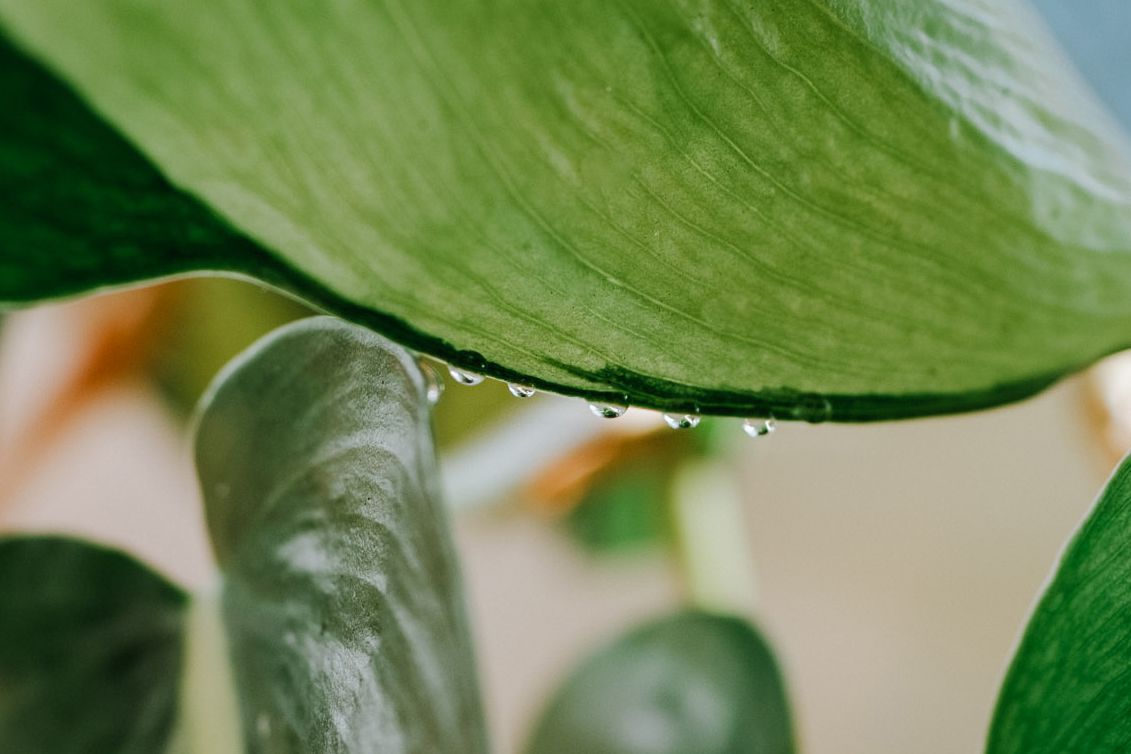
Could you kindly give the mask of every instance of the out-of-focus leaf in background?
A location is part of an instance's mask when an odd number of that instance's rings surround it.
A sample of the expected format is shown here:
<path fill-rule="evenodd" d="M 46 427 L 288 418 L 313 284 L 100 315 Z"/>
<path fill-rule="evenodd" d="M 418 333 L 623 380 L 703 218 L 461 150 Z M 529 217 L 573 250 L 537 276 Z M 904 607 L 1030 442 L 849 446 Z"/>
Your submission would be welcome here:
<path fill-rule="evenodd" d="M 566 524 L 573 538 L 593 553 L 616 553 L 634 550 L 669 539 L 671 523 L 667 505 L 669 472 L 652 463 L 639 463 L 630 467 L 611 470 L 588 491 L 580 502 L 569 511 Z"/>
<path fill-rule="evenodd" d="M 150 754 L 166 750 L 174 726 L 181 662 L 182 620 L 188 595 L 128 556 L 77 540 L 51 537 L 9 537 L 0 542 L 0 751 L 32 754 Z"/>
<path fill-rule="evenodd" d="M 526 754 L 685 754 L 792 754 L 794 746 L 790 715 L 779 671 L 770 649 L 755 628 L 742 619 L 689 611 L 642 625 L 585 660 L 555 694 L 534 731 Z"/>

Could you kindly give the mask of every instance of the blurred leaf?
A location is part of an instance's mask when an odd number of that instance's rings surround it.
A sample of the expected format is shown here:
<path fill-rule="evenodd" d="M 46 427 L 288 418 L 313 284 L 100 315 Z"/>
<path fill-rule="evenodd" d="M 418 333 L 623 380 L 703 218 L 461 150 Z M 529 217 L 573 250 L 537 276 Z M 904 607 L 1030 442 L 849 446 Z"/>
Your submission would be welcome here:
<path fill-rule="evenodd" d="M 779 672 L 771 653 L 761 636 L 744 620 L 698 612 L 686 612 L 642 626 L 587 659 L 556 694 L 536 728 L 526 754 L 787 754 L 794 751 L 789 711 Z"/>
<path fill-rule="evenodd" d="M 10 754 L 152 754 L 166 750 L 173 727 L 181 662 L 182 618 L 187 597 L 177 588 L 127 556 L 89 544 L 61 538 L 23 537 L 0 540 L 0 751 Z"/>
<path fill-rule="evenodd" d="M 597 553 L 611 553 L 653 544 L 668 537 L 670 532 L 666 501 L 669 473 L 653 464 L 637 464 L 629 468 L 613 470 L 609 478 L 601 480 L 568 515 L 567 524 L 572 535 L 586 548 Z"/>
<path fill-rule="evenodd" d="M 1131 150 L 1076 81 L 1030 9 L 1018 0 L 772 1 L 744 5 L 726 0 L 523 2 L 369 0 L 335 5 L 217 0 L 205 12 L 186 0 L 0 0 L 0 21 L 11 37 L 64 78 L 161 170 L 160 174 L 56 83 L 11 51 L 3 53 L 0 93 L 13 106 L 0 119 L 0 300 L 25 301 L 192 269 L 228 270 L 257 276 L 420 350 L 490 375 L 560 392 L 663 408 L 808 419 L 865 420 L 973 409 L 1023 397 L 1131 339 Z M 223 223 L 161 177 L 215 208 Z"/>
<path fill-rule="evenodd" d="M 1101 495 L 1096 506 L 1063 555 L 1055 575 L 1030 620 L 1002 688 L 989 737 L 988 754 L 1116 754 L 1131 751 L 1131 546 L 1131 457 L 1123 462 Z"/>
<path fill-rule="evenodd" d="M 1033 0 L 1033 4 L 1040 11 L 1083 74 L 1125 126 L 1131 127 L 1131 84 L 1126 75 L 1131 68 L 1131 5 L 1125 0 Z"/>
<path fill-rule="evenodd" d="M 283 328 L 257 344 L 226 371 L 205 403 L 196 440 L 196 455 L 211 536 L 224 578 L 223 605 L 245 731 L 256 731 L 250 752 L 384 753 L 484 752 L 485 734 L 457 570 L 441 501 L 423 380 L 413 357 L 368 331 L 330 318 L 313 318 Z"/>

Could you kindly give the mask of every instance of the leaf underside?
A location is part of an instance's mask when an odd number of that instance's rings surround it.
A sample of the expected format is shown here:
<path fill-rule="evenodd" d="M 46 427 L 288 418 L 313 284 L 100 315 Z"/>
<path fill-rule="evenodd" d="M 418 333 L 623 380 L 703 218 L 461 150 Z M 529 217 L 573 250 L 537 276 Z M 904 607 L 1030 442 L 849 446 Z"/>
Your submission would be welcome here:
<path fill-rule="evenodd" d="M 165 750 L 173 730 L 181 659 L 182 623 L 186 594 L 128 556 L 79 541 L 53 537 L 19 537 L 0 541 L 0 750 L 13 753 L 60 754 L 152 754 Z"/>
<path fill-rule="evenodd" d="M 423 378 L 409 354 L 366 330 L 322 316 L 285 327 L 258 343 L 220 378 L 199 421 L 195 454 L 204 494 L 210 534 L 224 578 L 223 605 L 249 752 L 339 754 L 485 752 L 485 736 L 468 629 L 438 481 Z"/>
<path fill-rule="evenodd" d="M 663 408 L 801 419 L 859 421 L 973 409 L 1021 398 L 1131 340 L 1131 158 L 1123 136 L 1089 97 L 1028 9 L 1016 0 L 888 3 L 880 0 L 777 0 L 744 5 L 730 0 L 538 0 L 372 0 L 324 5 L 216 0 L 205 14 L 192 2 L 0 0 L 0 26 L 90 103 L 108 126 L 26 60 L 7 51 L 2 93 L 34 92 L 0 116 L 0 189 L 20 200 L 0 207 L 0 300 L 23 301 L 195 269 L 251 274 L 458 366 L 561 393 Z"/>
<path fill-rule="evenodd" d="M 1065 552 L 1054 577 L 1031 618 L 1000 693 L 987 748 L 988 754 L 1113 754 L 1131 751 L 1131 589 L 1131 548 L 1131 459 L 1126 459 L 1112 477 L 1090 515 Z"/>
<path fill-rule="evenodd" d="M 771 652 L 759 634 L 744 620 L 698 612 L 685 612 L 643 625 L 586 660 L 557 692 L 535 730 L 526 754 L 685 754 L 792 754 L 794 748 L 790 716 L 779 672 Z"/>

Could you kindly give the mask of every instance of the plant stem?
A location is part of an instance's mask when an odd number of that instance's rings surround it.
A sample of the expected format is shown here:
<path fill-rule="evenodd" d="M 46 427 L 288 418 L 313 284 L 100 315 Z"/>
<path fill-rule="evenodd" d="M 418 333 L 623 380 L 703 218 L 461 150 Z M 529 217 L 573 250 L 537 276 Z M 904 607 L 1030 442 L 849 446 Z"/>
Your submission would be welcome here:
<path fill-rule="evenodd" d="M 219 587 L 193 596 L 186 618 L 185 643 L 177 729 L 170 754 L 242 754 L 245 750 L 239 709 L 228 645 L 222 619 Z"/>
<path fill-rule="evenodd" d="M 710 458 L 686 462 L 677 472 L 672 482 L 671 503 L 682 570 L 689 601 L 696 607 L 713 612 L 751 617 L 756 610 L 757 598 L 755 570 L 740 491 L 735 483 L 733 471 L 723 459 Z"/>

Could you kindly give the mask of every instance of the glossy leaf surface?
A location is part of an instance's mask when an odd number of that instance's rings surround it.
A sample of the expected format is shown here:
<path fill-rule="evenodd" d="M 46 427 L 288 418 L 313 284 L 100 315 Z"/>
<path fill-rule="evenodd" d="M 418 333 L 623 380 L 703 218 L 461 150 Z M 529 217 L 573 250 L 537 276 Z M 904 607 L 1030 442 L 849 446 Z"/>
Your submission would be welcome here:
<path fill-rule="evenodd" d="M 202 413 L 196 439 L 196 459 L 205 497 L 209 529 L 224 578 L 223 608 L 249 752 L 386 753 L 483 752 L 486 744 L 468 630 L 464 617 L 459 582 L 441 501 L 423 380 L 413 357 L 367 330 L 322 316 L 285 327 L 258 343 L 221 376 Z"/>
<path fill-rule="evenodd" d="M 731 754 L 791 754 L 794 750 L 789 711 L 776 662 L 761 636 L 744 620 L 698 612 L 686 612 L 642 626 L 586 660 L 557 692 L 536 728 L 526 754 Z"/>
<path fill-rule="evenodd" d="M 1125 460 L 1108 484 L 1096 506 L 1064 554 L 1054 576 L 1029 623 L 1008 674 L 999 699 L 987 749 L 989 754 L 1114 754 L 1131 750 L 1131 546 L 1131 460 Z"/>
<path fill-rule="evenodd" d="M 196 2 L 1 0 L 0 22 L 17 42 L 55 70 L 181 188 L 202 200 L 259 247 L 199 218 L 200 208 L 168 200 L 182 219 L 171 247 L 157 232 L 158 206 L 133 235 L 124 209 L 145 207 L 155 177 L 130 185 L 114 171 L 136 157 L 90 148 L 83 128 L 53 124 L 39 96 L 5 114 L 13 154 L 46 138 L 27 124 L 66 129 L 74 160 L 43 149 L 42 173 L 97 178 L 79 204 L 115 230 L 108 244 L 75 243 L 50 187 L 41 203 L 25 196 L 4 223 L 33 222 L 22 243 L 0 251 L 83 269 L 85 277 L 4 289 L 0 299 L 21 299 L 199 266 L 255 274 L 462 367 L 540 388 L 650 406 L 807 419 L 865 420 L 971 409 L 1017 399 L 1131 340 L 1131 157 L 1126 142 L 1082 88 L 1030 9 L 1017 0 L 813 1 L 599 0 L 371 0 L 326 4 L 217 0 L 202 14 Z M 108 181 L 116 201 L 98 205 Z M 5 170 L 28 168 L 9 156 Z"/>
<path fill-rule="evenodd" d="M 80 541 L 51 537 L 0 538 L 0 752 L 46 754 L 151 754 L 166 750 L 174 726 L 181 659 L 182 619 L 186 594 L 128 556 Z"/>

